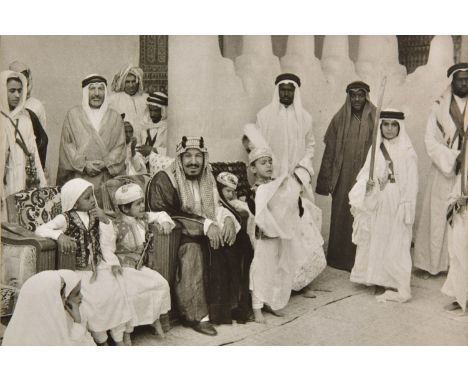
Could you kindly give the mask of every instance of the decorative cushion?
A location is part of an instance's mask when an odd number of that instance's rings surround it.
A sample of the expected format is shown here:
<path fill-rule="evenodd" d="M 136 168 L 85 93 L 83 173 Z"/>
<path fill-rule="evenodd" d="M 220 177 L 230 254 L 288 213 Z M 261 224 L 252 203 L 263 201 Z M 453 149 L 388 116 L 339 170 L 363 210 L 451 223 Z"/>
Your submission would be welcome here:
<path fill-rule="evenodd" d="M 13 314 L 14 307 L 19 293 L 19 289 L 11 286 L 5 285 L 0 284 L 0 317 L 8 316 Z"/>
<path fill-rule="evenodd" d="M 1 277 L 0 282 L 2 285 L 6 285 L 17 288 L 20 288 L 28 278 L 37 273 L 36 256 L 36 250 L 34 246 L 30 245 L 11 245 L 2 243 L 2 258 Z"/>
<path fill-rule="evenodd" d="M 235 162 L 215 162 L 211 163 L 212 168 L 215 179 L 219 173 L 224 172 L 229 172 L 235 175 L 239 180 L 237 188 L 237 197 L 248 196 L 250 193 L 250 185 L 248 181 L 247 174 L 247 168 L 245 163 L 240 161 Z"/>
<path fill-rule="evenodd" d="M 18 214 L 18 223 L 29 230 L 35 231 L 37 227 L 49 221 L 59 214 L 61 213 L 61 208 L 60 187 L 45 187 L 26 191 L 22 191 L 15 194 L 15 201 Z"/>

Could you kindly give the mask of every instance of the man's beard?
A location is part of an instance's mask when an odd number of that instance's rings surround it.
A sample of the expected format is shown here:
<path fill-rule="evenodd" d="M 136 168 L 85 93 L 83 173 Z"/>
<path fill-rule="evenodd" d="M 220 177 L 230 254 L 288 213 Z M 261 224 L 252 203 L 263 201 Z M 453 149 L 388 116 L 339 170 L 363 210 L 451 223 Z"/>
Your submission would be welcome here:
<path fill-rule="evenodd" d="M 187 180 L 191 180 L 191 181 L 199 179 L 201 176 L 201 172 L 195 175 L 190 175 L 185 173 L 185 176 Z"/>

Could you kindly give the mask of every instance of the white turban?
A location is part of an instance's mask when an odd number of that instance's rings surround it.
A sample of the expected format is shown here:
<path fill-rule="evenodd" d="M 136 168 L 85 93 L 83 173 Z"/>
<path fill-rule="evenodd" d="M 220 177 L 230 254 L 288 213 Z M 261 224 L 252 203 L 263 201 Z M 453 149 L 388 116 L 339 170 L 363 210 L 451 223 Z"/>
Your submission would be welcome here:
<path fill-rule="evenodd" d="M 142 198 L 144 198 L 144 194 L 140 186 L 134 183 L 129 183 L 131 184 L 126 184 L 118 188 L 115 193 L 115 200 L 118 205 L 124 205 L 133 202 Z"/>
<path fill-rule="evenodd" d="M 217 177 L 217 181 L 225 186 L 229 187 L 235 190 L 237 189 L 238 183 L 238 178 L 233 174 L 229 172 L 221 172 Z"/>

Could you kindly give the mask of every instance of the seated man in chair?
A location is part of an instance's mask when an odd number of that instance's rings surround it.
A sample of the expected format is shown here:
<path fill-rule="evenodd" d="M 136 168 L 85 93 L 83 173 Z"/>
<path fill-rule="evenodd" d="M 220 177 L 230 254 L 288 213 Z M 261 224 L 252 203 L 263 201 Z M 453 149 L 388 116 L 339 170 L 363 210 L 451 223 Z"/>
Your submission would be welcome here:
<path fill-rule="evenodd" d="M 166 211 L 171 217 L 182 225 L 182 238 L 178 253 L 178 266 L 175 289 L 176 304 L 184 324 L 203 334 L 216 335 L 216 329 L 209 323 L 220 324 L 231 324 L 233 319 L 243 323 L 247 321 L 249 302 L 248 280 L 249 268 L 244 260 L 245 253 L 238 249 L 237 233 L 240 229 L 240 225 L 230 211 L 219 205 L 219 197 L 208 159 L 208 152 L 202 137 L 183 137 L 176 150 L 176 161 L 168 168 L 155 174 L 148 184 L 146 198 L 147 208 L 151 211 Z"/>

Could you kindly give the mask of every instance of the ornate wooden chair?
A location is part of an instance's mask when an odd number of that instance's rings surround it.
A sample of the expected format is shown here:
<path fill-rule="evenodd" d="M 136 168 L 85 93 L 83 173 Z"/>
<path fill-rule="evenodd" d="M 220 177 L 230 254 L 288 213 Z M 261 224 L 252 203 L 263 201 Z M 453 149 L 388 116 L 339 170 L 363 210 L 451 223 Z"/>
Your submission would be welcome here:
<path fill-rule="evenodd" d="M 60 191 L 58 187 L 45 187 L 16 193 L 6 198 L 6 208 L 7 212 L 6 221 L 1 224 L 2 247 L 1 282 L 1 316 L 8 316 L 12 314 L 17 294 L 25 281 L 35 273 L 45 270 L 56 269 L 57 263 L 57 246 L 54 240 L 42 238 L 34 234 L 36 227 L 54 218 L 61 210 Z"/>

